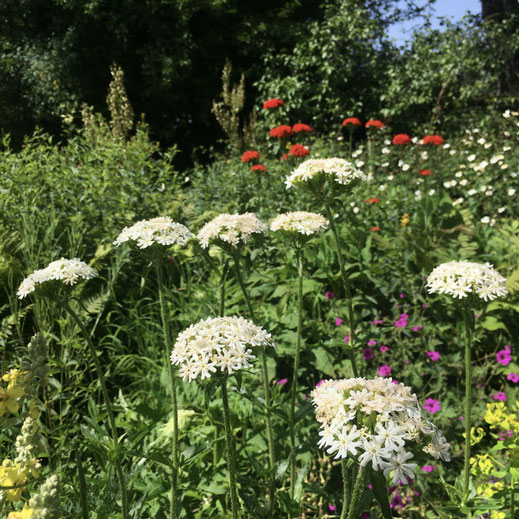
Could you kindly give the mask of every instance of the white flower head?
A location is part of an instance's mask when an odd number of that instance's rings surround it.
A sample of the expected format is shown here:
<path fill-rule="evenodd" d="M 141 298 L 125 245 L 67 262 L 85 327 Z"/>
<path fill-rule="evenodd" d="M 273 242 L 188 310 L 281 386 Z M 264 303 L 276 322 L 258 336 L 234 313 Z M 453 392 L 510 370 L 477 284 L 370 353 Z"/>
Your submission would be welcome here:
<path fill-rule="evenodd" d="M 139 249 L 144 249 L 156 244 L 164 246 L 179 245 L 184 246 L 193 236 L 189 230 L 183 225 L 172 221 L 171 218 L 166 216 L 140 221 L 130 227 L 125 227 L 113 243 L 118 246 L 126 242 L 133 242 Z"/>
<path fill-rule="evenodd" d="M 488 263 L 482 264 L 465 261 L 451 261 L 453 262 L 444 263 L 435 268 L 427 278 L 427 285 L 429 293 L 447 294 L 461 299 L 471 294 L 475 294 L 486 301 L 504 296 L 508 293 L 506 287 L 506 279 L 502 276 Z"/>
<path fill-rule="evenodd" d="M 328 220 L 321 215 L 316 213 L 300 211 L 297 211 L 278 215 L 272 222 L 270 226 L 271 231 L 277 232 L 278 231 L 301 234 L 307 236 L 313 235 L 327 228 L 329 224 Z"/>
<path fill-rule="evenodd" d="M 234 246 L 247 243 L 254 234 L 263 234 L 267 232 L 267 226 L 256 217 L 253 213 L 235 214 L 229 214 L 225 213 L 219 215 L 202 227 L 197 236 L 203 248 L 207 248 L 210 241 L 215 240 L 221 243 Z"/>
<path fill-rule="evenodd" d="M 173 365 L 180 365 L 179 375 L 190 382 L 198 377 L 202 379 L 210 377 L 214 374 L 225 374 L 229 375 L 240 369 L 250 367 L 252 361 L 257 357 L 253 354 L 260 348 L 275 345 L 270 334 L 260 327 L 241 317 L 234 316 L 228 317 L 209 318 L 192 325 L 178 335 L 171 354 L 171 361 Z"/>
<path fill-rule="evenodd" d="M 303 162 L 286 178 L 285 182 L 287 189 L 294 186 L 303 186 L 313 181 L 319 183 L 323 182 L 326 179 L 330 179 L 336 183 L 342 185 L 347 185 L 356 180 L 366 181 L 367 177 L 355 164 L 344 159 L 338 158 L 329 158 L 325 159 L 310 159 Z"/>
<path fill-rule="evenodd" d="M 77 258 L 71 259 L 62 258 L 52 262 L 46 268 L 35 271 L 22 281 L 17 292 L 18 298 L 21 299 L 33 292 L 42 284 L 51 281 L 61 281 L 63 284 L 71 286 L 77 284 L 80 280 L 93 278 L 97 276 L 97 272 L 91 267 Z"/>

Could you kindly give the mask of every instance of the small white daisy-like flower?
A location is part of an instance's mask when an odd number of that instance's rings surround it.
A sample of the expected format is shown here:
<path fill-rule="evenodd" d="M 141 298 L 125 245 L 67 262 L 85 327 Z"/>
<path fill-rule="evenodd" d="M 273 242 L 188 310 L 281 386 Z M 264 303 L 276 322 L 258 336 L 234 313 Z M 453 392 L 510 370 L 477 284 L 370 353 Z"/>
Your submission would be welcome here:
<path fill-rule="evenodd" d="M 315 179 L 330 178 L 339 184 L 346 185 L 356 179 L 367 181 L 367 176 L 351 162 L 340 158 L 328 158 L 326 159 L 309 159 L 300 164 L 290 175 L 286 177 L 285 183 L 287 188 L 304 184 Z"/>
<path fill-rule="evenodd" d="M 17 292 L 18 298 L 21 299 L 33 292 L 42 284 L 51 281 L 61 281 L 66 285 L 74 285 L 83 279 L 90 279 L 97 276 L 97 272 L 87 264 L 77 258 L 71 259 L 62 258 L 52 262 L 46 268 L 35 271 L 22 281 Z"/>
<path fill-rule="evenodd" d="M 225 213 L 219 215 L 202 227 L 197 236 L 203 248 L 209 247 L 209 242 L 214 240 L 226 244 L 234 246 L 248 242 L 253 234 L 263 234 L 267 232 L 267 226 L 256 217 L 253 213 L 235 214 L 229 214 Z"/>
<path fill-rule="evenodd" d="M 230 375 L 238 370 L 250 367 L 252 361 L 256 358 L 254 354 L 258 349 L 275 345 L 270 334 L 260 327 L 241 317 L 226 317 L 210 318 L 192 325 L 178 335 L 171 354 L 171 364 L 180 366 L 179 375 L 185 380 L 191 381 L 197 378 L 203 379 L 208 378 L 215 374 L 223 374 Z"/>
<path fill-rule="evenodd" d="M 271 223 L 270 228 L 273 231 L 282 231 L 307 235 L 315 234 L 327 228 L 329 224 L 328 220 L 319 214 L 301 211 L 279 214 Z"/>
<path fill-rule="evenodd" d="M 413 457 L 413 454 L 402 449 L 390 457 L 388 461 L 382 460 L 380 462 L 381 469 L 386 477 L 392 472 L 393 472 L 392 484 L 396 485 L 400 479 L 404 483 L 407 478 L 414 479 L 414 471 L 417 467 L 417 463 L 407 463 L 408 460 Z"/>
<path fill-rule="evenodd" d="M 488 263 L 482 264 L 465 261 L 451 261 L 453 262 L 444 263 L 435 268 L 427 278 L 427 285 L 429 293 L 434 293 L 447 294 L 461 299 L 471 294 L 475 294 L 486 301 L 504 296 L 508 293 L 506 287 L 506 279 L 495 270 L 492 265 Z"/>
<path fill-rule="evenodd" d="M 164 246 L 169 246 L 177 244 L 183 246 L 193 237 L 190 231 L 183 225 L 172 221 L 171 218 L 166 216 L 140 221 L 130 227 L 125 227 L 113 243 L 118 246 L 126 242 L 133 242 L 139 249 L 144 249 L 156 244 Z"/>

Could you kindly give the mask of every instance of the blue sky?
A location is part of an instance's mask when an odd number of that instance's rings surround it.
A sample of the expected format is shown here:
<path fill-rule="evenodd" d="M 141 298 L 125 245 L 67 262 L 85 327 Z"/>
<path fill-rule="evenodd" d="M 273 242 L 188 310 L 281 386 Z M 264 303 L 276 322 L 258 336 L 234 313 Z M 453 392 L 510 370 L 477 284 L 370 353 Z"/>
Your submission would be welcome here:
<path fill-rule="evenodd" d="M 454 21 L 461 19 L 466 12 L 469 11 L 474 14 L 477 14 L 481 12 L 481 4 L 479 0 L 436 0 L 432 26 L 434 28 L 440 27 L 437 21 L 437 17 L 449 17 Z M 389 36 L 397 41 L 398 45 L 404 43 L 411 35 L 413 25 L 417 24 L 416 20 L 395 25 L 389 30 Z"/>

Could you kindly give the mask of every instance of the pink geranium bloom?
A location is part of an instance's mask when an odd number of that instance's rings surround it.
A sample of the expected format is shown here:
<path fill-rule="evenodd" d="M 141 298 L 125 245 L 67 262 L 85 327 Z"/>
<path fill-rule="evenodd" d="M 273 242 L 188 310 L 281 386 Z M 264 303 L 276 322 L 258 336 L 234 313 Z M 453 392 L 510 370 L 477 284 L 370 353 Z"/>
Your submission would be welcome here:
<path fill-rule="evenodd" d="M 424 329 L 424 325 L 418 325 L 413 327 L 413 331 L 416 332 L 420 331 L 423 327 Z"/>
<path fill-rule="evenodd" d="M 332 511 L 336 511 L 336 509 L 334 505 L 329 505 L 329 510 Z"/>
<path fill-rule="evenodd" d="M 285 378 L 280 380 L 275 383 L 280 386 L 286 385 L 285 384 L 289 381 L 287 380 L 289 379 Z"/>
<path fill-rule="evenodd" d="M 335 321 L 336 326 L 340 326 L 343 322 L 343 320 L 341 318 L 337 317 Z"/>
<path fill-rule="evenodd" d="M 505 345 L 505 348 L 501 350 L 496 353 L 496 358 L 497 362 L 505 366 L 506 366 L 511 362 L 512 358 L 511 353 L 511 349 L 509 345 Z"/>
<path fill-rule="evenodd" d="M 519 382 L 519 374 L 513 373 L 509 373 L 507 376 L 507 380 L 512 382 L 515 383 Z"/>
<path fill-rule="evenodd" d="M 373 346 L 377 344 L 377 341 L 375 340 L 369 340 L 367 343 L 368 346 Z"/>
<path fill-rule="evenodd" d="M 427 351 L 426 354 L 432 361 L 436 361 L 438 360 L 440 356 L 439 352 L 433 351 Z"/>
<path fill-rule="evenodd" d="M 363 359 L 368 360 L 370 360 L 374 358 L 374 353 L 372 349 L 368 347 L 368 348 L 363 349 Z"/>
<path fill-rule="evenodd" d="M 349 343 L 350 339 L 350 335 L 348 333 L 343 340 L 347 343 Z M 358 331 L 359 330 L 354 330 L 354 334 L 356 334 Z"/>
<path fill-rule="evenodd" d="M 421 468 L 422 473 L 423 472 L 427 472 L 429 473 L 435 470 L 435 467 L 432 465 L 426 465 Z"/>
<path fill-rule="evenodd" d="M 373 320 L 375 321 L 371 321 L 370 324 L 373 325 L 382 324 L 383 322 L 383 320 Z"/>
<path fill-rule="evenodd" d="M 494 395 L 493 396 L 494 399 L 500 401 L 506 401 L 507 397 L 505 393 L 500 391 Z"/>
<path fill-rule="evenodd" d="M 407 326 L 407 320 L 403 319 L 399 319 L 394 322 L 394 324 L 395 326 L 401 328 Z"/>
<path fill-rule="evenodd" d="M 330 300 L 334 297 L 334 293 L 330 291 L 326 291 L 325 293 L 325 297 L 329 300 Z"/>
<path fill-rule="evenodd" d="M 439 402 L 439 401 L 430 398 L 426 400 L 424 407 L 424 408 L 432 414 L 433 414 L 441 409 Z"/>
<path fill-rule="evenodd" d="M 378 368 L 378 372 L 379 376 L 388 376 L 391 374 L 392 368 L 388 365 L 383 365 Z"/>
<path fill-rule="evenodd" d="M 383 353 L 391 351 L 389 350 L 391 349 L 387 346 L 385 345 L 381 345 L 383 346 L 380 346 L 380 351 Z"/>

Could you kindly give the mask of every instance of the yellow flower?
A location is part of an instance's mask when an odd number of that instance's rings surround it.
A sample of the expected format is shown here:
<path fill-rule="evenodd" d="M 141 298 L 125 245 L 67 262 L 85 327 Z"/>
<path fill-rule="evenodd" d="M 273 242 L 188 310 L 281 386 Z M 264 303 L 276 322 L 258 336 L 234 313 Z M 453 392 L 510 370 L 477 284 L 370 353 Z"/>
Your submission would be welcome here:
<path fill-rule="evenodd" d="M 504 519 L 506 518 L 506 514 L 507 513 L 494 510 L 492 510 L 490 515 L 490 519 Z"/>
<path fill-rule="evenodd" d="M 482 440 L 485 435 L 485 432 L 483 428 L 479 427 L 476 430 L 473 426 L 471 429 L 471 445 L 474 445 L 478 443 Z M 465 438 L 467 434 L 463 433 L 463 437 Z"/>
<path fill-rule="evenodd" d="M 21 500 L 21 495 L 25 487 L 20 485 L 27 483 L 27 470 L 19 463 L 14 464 L 11 460 L 5 458 L 0 469 L 0 487 L 20 487 L 18 488 L 10 488 L 4 490 L 8 500 L 15 502 Z"/>
<path fill-rule="evenodd" d="M 19 405 L 17 401 L 25 392 L 23 387 L 14 385 L 14 381 L 11 381 L 6 389 L 0 387 L 0 418 L 5 414 L 6 409 L 10 412 L 14 414 L 18 411 Z"/>
<path fill-rule="evenodd" d="M 8 519 L 29 519 L 31 518 L 33 513 L 32 509 L 27 507 L 27 502 L 24 506 L 23 510 L 19 512 L 15 511 L 10 513 L 7 518 Z"/>
<path fill-rule="evenodd" d="M 19 377 L 27 373 L 28 372 L 22 372 L 21 370 L 17 369 L 11 369 L 8 373 L 4 374 L 2 378 L 5 381 L 9 382 L 13 382 Z M 8 385 L 11 386 L 11 384 Z"/>
<path fill-rule="evenodd" d="M 409 224 L 410 220 L 409 213 L 408 215 L 407 213 L 403 215 L 400 222 L 401 224 L 401 226 L 405 227 Z"/>

